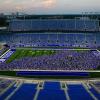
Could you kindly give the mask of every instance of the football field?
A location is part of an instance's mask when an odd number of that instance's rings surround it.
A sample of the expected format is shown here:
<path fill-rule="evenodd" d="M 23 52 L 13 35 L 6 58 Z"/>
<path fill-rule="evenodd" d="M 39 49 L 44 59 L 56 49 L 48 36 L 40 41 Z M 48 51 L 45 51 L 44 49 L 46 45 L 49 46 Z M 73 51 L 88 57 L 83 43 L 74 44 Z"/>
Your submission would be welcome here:
<path fill-rule="evenodd" d="M 13 61 L 14 60 L 26 57 L 35 57 L 45 55 L 51 55 L 55 53 L 55 51 L 53 50 L 39 50 L 25 49 L 16 49 L 15 53 L 13 54 L 12 55 L 6 62 L 9 63 Z"/>
<path fill-rule="evenodd" d="M 15 52 L 15 54 L 14 52 L 6 62 L 7 63 L 9 63 L 17 59 L 19 59 L 27 57 L 36 57 L 46 55 L 52 55 L 56 53 L 58 52 L 56 51 L 64 50 L 62 49 L 49 49 L 51 48 L 47 49 L 49 48 L 43 49 L 38 49 L 34 50 L 31 48 L 17 48 Z M 92 49 L 86 49 L 82 48 L 84 49 L 80 48 L 76 48 L 72 49 L 64 49 L 65 50 L 71 51 L 69 50 L 73 51 L 82 52 L 90 51 Z"/>

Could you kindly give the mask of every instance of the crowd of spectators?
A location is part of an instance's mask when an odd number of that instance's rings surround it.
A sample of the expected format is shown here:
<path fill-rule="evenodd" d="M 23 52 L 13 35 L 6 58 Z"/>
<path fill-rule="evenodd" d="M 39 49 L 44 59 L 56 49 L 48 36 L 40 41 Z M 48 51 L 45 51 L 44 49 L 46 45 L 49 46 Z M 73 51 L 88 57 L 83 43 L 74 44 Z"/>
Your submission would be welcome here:
<path fill-rule="evenodd" d="M 56 53 L 52 55 L 45 55 L 34 57 L 26 57 L 19 59 L 17 59 L 13 61 L 10 63 L 5 63 L 7 62 L 0 63 L 0 70 L 6 70 L 4 69 L 9 70 L 19 69 L 34 70 L 90 70 L 97 69 L 100 64 L 100 56 L 95 55 L 94 52 L 95 51 L 82 51 L 66 50 L 59 50 L 61 51 L 56 51 Z"/>

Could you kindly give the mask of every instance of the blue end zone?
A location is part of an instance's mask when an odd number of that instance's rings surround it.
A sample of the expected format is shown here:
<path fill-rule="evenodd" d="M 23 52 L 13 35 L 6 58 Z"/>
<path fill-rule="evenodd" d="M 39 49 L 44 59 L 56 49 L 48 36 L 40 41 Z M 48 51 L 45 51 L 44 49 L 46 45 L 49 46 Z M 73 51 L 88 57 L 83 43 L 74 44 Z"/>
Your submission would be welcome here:
<path fill-rule="evenodd" d="M 51 76 L 83 76 L 88 77 L 89 75 L 89 73 L 87 72 L 62 72 L 48 71 L 19 71 L 15 73 L 17 74 L 15 75 L 20 76 L 39 76 L 37 75 L 42 76 L 46 76 L 44 75 L 48 76 L 46 75 Z"/>

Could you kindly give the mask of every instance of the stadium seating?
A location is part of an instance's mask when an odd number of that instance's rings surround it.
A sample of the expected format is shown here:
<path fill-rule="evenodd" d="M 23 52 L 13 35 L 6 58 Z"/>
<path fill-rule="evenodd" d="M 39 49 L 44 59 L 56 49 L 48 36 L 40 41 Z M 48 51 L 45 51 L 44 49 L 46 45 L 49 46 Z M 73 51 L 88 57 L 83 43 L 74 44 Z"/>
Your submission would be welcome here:
<path fill-rule="evenodd" d="M 20 20 L 14 19 L 16 20 L 12 20 L 10 23 L 9 27 L 9 31 L 49 31 L 47 30 L 52 31 L 85 31 L 83 32 L 88 31 L 98 31 L 99 29 L 98 23 L 100 23 L 96 20 L 95 20 L 87 19 L 89 20 L 75 19 L 41 19 L 25 20 Z"/>
<path fill-rule="evenodd" d="M 93 48 L 97 48 L 100 47 L 100 38 L 99 40 L 100 34 L 98 33 L 30 33 L 32 34 L 28 33 L 15 33 L 13 34 L 8 34 L 10 35 L 6 34 L 4 35 L 0 34 L 0 42 L 6 43 L 7 44 L 11 47 L 49 47 L 52 46 L 50 47 L 54 46 L 65 47 L 71 48 L 76 47 Z"/>
<path fill-rule="evenodd" d="M 19 91 L 16 91 L 14 95 L 9 99 L 11 100 L 29 100 L 27 99 L 33 100 L 34 97 L 36 92 L 36 88 L 37 84 L 25 83 L 23 84 L 22 85 L 18 90 Z"/>
<path fill-rule="evenodd" d="M 90 90 L 92 93 L 93 94 L 97 97 L 98 100 L 100 99 L 100 93 L 95 90 L 94 87 L 91 87 Z"/>
<path fill-rule="evenodd" d="M 9 81 L 8 83 L 4 84 L 4 89 L 9 86 L 6 84 L 11 84 L 13 81 L 13 83 L 9 88 L 5 90 L 3 94 L 0 94 L 0 100 L 29 100 L 27 99 L 34 100 L 57 100 L 55 99 L 60 100 L 64 100 L 68 99 L 73 100 L 94 100 L 94 97 L 97 100 L 99 100 L 100 98 L 100 92 L 99 94 L 95 88 L 90 85 L 92 85 L 92 81 L 87 82 L 86 80 L 82 81 L 83 82 L 75 81 L 70 81 L 72 80 L 68 81 L 69 80 L 61 82 L 60 81 L 50 80 L 46 81 L 48 80 L 42 80 L 42 82 L 39 80 L 27 80 L 23 79 L 25 80 L 23 81 L 16 79 L 16 81 L 12 80 L 4 79 L 0 79 L 0 88 L 3 80 L 4 81 L 6 82 Z M 100 85 L 100 82 L 97 82 L 95 83 Z M 87 84 L 89 84 L 90 88 L 86 85 Z M 62 85 L 65 84 L 65 86 Z M 85 82 L 87 83 L 84 83 Z"/>
<path fill-rule="evenodd" d="M 66 98 L 64 94 L 64 90 L 61 90 L 60 87 L 60 83 L 58 82 L 45 82 L 44 84 L 44 88 L 41 90 L 40 90 L 37 100 L 41 100 L 42 97 L 42 100 L 66 100 Z M 59 95 L 58 96 L 58 94 L 59 94 Z"/>
<path fill-rule="evenodd" d="M 81 84 L 75 84 L 73 85 L 67 85 L 68 89 L 68 93 L 70 98 L 72 99 L 70 100 L 93 100 L 91 96 L 90 95 Z"/>
<path fill-rule="evenodd" d="M 4 100 L 4 99 L 8 97 L 6 96 L 8 96 L 17 88 L 13 85 L 15 85 L 14 83 L 10 88 L 1 95 L 0 100 Z"/>
<path fill-rule="evenodd" d="M 0 79 L 0 100 L 4 100 L 9 94 L 10 93 L 11 93 L 14 88 L 12 85 L 9 89 L 9 87 L 12 83 L 13 84 L 14 81 L 13 80 L 5 79 Z M 8 91 L 5 91 L 6 90 Z"/>
<path fill-rule="evenodd" d="M 3 62 L 4 63 L 0 63 L 0 70 L 6 70 L 4 69 L 8 70 L 21 69 L 26 69 L 41 70 L 93 70 L 97 69 L 100 64 L 100 56 L 96 56 L 94 53 L 94 51 L 86 50 L 88 51 L 82 51 L 78 52 L 80 51 L 68 50 L 56 50 L 56 53 L 51 55 L 45 55 L 34 57 L 25 57 L 18 59 L 15 60 L 9 63 Z"/>
<path fill-rule="evenodd" d="M 7 80 L 0 80 L 0 93 L 9 86 L 12 82 L 13 81 Z"/>

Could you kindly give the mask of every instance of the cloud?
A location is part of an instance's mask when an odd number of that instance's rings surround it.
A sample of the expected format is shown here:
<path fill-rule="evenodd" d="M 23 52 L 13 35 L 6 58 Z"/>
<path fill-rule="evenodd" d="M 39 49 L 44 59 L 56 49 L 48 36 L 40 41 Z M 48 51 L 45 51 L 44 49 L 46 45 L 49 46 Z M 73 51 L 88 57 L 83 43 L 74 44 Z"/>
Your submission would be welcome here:
<path fill-rule="evenodd" d="M 23 11 L 27 13 L 29 12 L 36 13 L 40 13 L 38 14 L 43 13 L 67 13 L 71 12 L 69 13 L 77 12 L 92 11 L 96 11 L 94 12 L 100 11 L 100 0 L 0 0 L 0 12 L 14 12 L 16 11 L 23 12 Z"/>
<path fill-rule="evenodd" d="M 1 3 L 5 4 L 9 4 L 13 2 L 13 0 L 5 0 Z"/>
<path fill-rule="evenodd" d="M 42 3 L 43 6 L 47 8 L 51 8 L 52 7 L 56 4 L 56 0 L 43 0 Z"/>
<path fill-rule="evenodd" d="M 56 3 L 56 0 L 29 0 L 31 1 L 25 0 L 27 1 L 22 1 L 19 3 L 15 4 L 15 8 L 13 9 L 16 9 L 18 11 L 33 10 L 35 9 L 36 10 L 37 9 L 42 11 L 47 8 L 48 9 L 52 9 L 52 7 L 54 7 Z"/>

